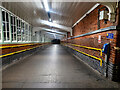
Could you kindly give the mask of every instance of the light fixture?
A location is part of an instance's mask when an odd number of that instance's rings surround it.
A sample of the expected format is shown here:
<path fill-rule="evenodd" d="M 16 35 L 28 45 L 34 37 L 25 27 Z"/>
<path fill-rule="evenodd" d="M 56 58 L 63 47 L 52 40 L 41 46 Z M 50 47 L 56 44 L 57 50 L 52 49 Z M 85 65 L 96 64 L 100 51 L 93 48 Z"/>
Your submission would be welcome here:
<path fill-rule="evenodd" d="M 34 13 L 36 16 L 36 11 L 34 9 Z"/>
<path fill-rule="evenodd" d="M 37 19 L 38 22 L 42 24 L 49 25 L 47 26 L 53 27 L 64 30 L 68 31 L 72 30 L 71 27 L 68 27 L 61 25 L 51 22 L 45 20 Z"/>
<path fill-rule="evenodd" d="M 56 40 L 56 34 L 55 33 L 47 32 L 46 33 L 53 35 L 53 36 Z"/>
<path fill-rule="evenodd" d="M 53 34 L 55 39 L 56 39 L 56 35 L 54 34 Z"/>
<path fill-rule="evenodd" d="M 49 8 L 47 0 L 43 0 L 44 7 L 47 12 L 49 12 Z"/>
<path fill-rule="evenodd" d="M 65 35 L 67 33 L 63 33 L 52 29 L 40 28 L 47 31 L 48 31 L 52 33 L 59 33 L 57 34 Z"/>
<path fill-rule="evenodd" d="M 49 22 L 52 22 L 52 20 L 53 19 L 49 18 Z"/>

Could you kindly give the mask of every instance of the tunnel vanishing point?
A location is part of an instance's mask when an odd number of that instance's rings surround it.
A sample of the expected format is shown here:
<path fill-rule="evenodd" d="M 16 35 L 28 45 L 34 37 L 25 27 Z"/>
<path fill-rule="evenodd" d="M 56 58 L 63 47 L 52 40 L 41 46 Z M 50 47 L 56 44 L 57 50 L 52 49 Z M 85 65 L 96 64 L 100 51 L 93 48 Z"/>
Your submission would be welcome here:
<path fill-rule="evenodd" d="M 34 90 L 38 88 L 73 88 L 111 88 L 120 89 L 120 27 L 120 0 L 94 0 L 93 2 L 88 0 L 84 1 L 76 0 L 41 0 L 24 0 L 26 1 L 18 0 L 1 0 L 0 3 L 0 65 L 0 82 L 0 86 L 2 90 L 6 90 L 8 89 L 13 90 L 29 88 L 29 89 L 34 88 Z"/>

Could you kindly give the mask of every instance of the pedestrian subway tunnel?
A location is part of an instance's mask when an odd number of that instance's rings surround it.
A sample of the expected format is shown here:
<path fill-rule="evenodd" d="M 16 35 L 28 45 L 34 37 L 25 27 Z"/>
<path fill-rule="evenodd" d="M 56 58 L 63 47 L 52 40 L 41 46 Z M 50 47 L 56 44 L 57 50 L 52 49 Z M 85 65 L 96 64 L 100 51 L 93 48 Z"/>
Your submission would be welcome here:
<path fill-rule="evenodd" d="M 0 55 L 2 66 L 2 89 L 9 88 L 68 88 L 120 88 L 120 83 L 119 85 L 120 77 L 120 44 L 119 40 L 120 36 L 120 5 L 119 1 L 117 2 L 101 2 L 100 3 L 96 2 L 55 2 L 44 0 L 41 2 L 34 2 L 36 1 L 30 2 L 0 2 L 0 41 L 1 45 L 0 48 L 1 50 Z"/>

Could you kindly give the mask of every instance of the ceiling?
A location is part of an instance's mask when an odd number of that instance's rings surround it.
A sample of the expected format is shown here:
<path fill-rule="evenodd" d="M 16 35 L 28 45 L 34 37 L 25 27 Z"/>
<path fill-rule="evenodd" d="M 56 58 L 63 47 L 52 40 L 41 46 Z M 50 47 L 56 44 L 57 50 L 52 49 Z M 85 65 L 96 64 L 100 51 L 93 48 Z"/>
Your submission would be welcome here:
<path fill-rule="evenodd" d="M 49 10 L 51 18 L 53 23 L 63 26 L 70 28 L 72 28 L 73 24 L 77 22 L 82 16 L 96 4 L 95 2 L 48 2 L 49 7 L 50 11 Z M 16 15 L 23 19 L 32 25 L 32 26 L 37 27 L 41 27 L 49 29 L 51 29 L 51 27 L 50 26 L 45 24 L 46 23 L 40 23 L 43 21 L 47 21 L 48 23 L 48 15 L 42 3 L 43 2 L 4 2 L 2 3 L 3 7 L 4 7 L 12 12 Z M 52 28 L 55 29 L 58 31 L 62 32 L 66 32 L 66 30 L 60 28 L 54 27 Z"/>

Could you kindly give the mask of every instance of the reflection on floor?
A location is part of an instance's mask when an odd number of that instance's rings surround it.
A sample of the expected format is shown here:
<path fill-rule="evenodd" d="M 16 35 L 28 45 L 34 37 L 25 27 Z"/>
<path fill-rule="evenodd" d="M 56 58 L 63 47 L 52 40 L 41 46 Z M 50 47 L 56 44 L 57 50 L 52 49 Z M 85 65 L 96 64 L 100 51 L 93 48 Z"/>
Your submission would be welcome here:
<path fill-rule="evenodd" d="M 95 72 L 71 55 L 66 51 L 65 51 L 63 47 L 59 45 L 52 45 L 44 50 L 39 52 L 34 55 L 29 57 L 10 67 L 3 71 L 3 88 L 109 88 L 118 87 L 118 84 L 114 82 L 108 80 L 95 73 Z"/>

